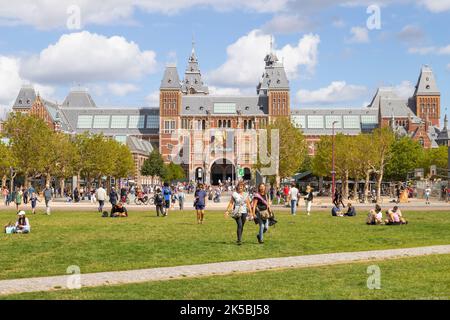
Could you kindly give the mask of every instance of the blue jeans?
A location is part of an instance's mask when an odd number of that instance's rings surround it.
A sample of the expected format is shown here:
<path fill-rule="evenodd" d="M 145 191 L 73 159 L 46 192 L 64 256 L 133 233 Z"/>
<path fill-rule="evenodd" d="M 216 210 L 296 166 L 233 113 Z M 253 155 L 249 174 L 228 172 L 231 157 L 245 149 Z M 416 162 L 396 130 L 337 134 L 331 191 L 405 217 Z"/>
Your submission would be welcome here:
<path fill-rule="evenodd" d="M 259 224 L 259 232 L 258 234 L 260 241 L 263 241 L 263 237 L 264 233 L 268 230 L 269 225 L 269 221 L 267 220 L 263 220 L 258 214 Z"/>
<path fill-rule="evenodd" d="M 296 214 L 297 208 L 297 200 L 291 200 L 291 214 L 294 215 Z"/>

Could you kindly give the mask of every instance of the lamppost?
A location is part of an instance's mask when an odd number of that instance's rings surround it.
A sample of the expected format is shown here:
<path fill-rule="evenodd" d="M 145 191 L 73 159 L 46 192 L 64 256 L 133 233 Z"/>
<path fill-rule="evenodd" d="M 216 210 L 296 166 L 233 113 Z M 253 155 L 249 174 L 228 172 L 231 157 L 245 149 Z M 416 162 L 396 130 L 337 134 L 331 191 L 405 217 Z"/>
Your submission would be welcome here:
<path fill-rule="evenodd" d="M 334 197 L 336 185 L 335 184 L 335 124 L 339 123 L 337 122 L 339 121 L 334 121 L 332 124 L 332 173 L 331 171 L 332 177 L 332 198 Z"/>

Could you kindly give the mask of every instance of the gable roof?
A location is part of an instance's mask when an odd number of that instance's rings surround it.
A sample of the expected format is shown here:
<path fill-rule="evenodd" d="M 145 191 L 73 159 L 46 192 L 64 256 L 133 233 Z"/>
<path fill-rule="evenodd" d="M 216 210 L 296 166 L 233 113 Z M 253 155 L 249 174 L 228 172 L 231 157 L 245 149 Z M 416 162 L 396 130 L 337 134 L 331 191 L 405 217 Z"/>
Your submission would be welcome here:
<path fill-rule="evenodd" d="M 422 67 L 420 75 L 416 85 L 415 90 L 414 96 L 431 95 L 440 95 L 440 92 L 436 83 L 436 82 L 433 71 L 432 71 L 431 67 L 430 67 L 426 65 Z"/>
<path fill-rule="evenodd" d="M 37 97 L 35 90 L 33 86 L 22 86 L 16 99 L 13 106 L 14 109 L 31 109 L 31 108 Z"/>
<path fill-rule="evenodd" d="M 97 107 L 94 101 L 91 96 L 86 89 L 78 88 L 74 89 L 72 89 L 69 94 L 64 101 L 61 106 L 63 107 L 70 108 L 95 108 Z"/>

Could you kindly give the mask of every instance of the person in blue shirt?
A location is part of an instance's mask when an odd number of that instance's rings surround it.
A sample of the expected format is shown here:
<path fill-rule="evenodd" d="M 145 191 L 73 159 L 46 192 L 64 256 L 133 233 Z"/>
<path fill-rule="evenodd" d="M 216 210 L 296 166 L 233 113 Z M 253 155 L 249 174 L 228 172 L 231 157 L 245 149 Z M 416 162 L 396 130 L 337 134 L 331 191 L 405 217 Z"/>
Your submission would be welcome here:
<path fill-rule="evenodd" d="M 171 204 L 171 198 L 172 192 L 167 182 L 165 182 L 163 188 L 162 187 L 162 192 L 164 199 L 164 205 L 163 212 L 163 216 L 167 216 L 168 215 Z"/>
<path fill-rule="evenodd" d="M 197 220 L 198 224 L 203 224 L 204 220 L 205 211 L 206 203 L 207 193 L 204 189 L 204 185 L 203 184 L 199 184 L 198 189 L 195 195 L 195 201 L 194 203 L 195 209 L 197 213 Z"/>
<path fill-rule="evenodd" d="M 30 200 L 31 205 L 32 209 L 32 213 L 35 214 L 36 212 L 36 208 L 37 202 L 40 202 L 37 197 L 36 193 L 33 192 L 31 195 Z"/>

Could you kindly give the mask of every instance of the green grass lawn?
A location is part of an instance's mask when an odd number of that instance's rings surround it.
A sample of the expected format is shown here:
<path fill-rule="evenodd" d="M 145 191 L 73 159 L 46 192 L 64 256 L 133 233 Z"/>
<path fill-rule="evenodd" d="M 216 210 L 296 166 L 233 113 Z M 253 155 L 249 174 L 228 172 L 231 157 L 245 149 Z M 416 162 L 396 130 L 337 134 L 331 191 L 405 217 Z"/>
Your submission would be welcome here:
<path fill-rule="evenodd" d="M 394 299 L 450 299 L 450 255 L 440 255 L 384 261 L 358 263 L 302 269 L 294 269 L 222 276 L 153 282 L 116 286 L 108 286 L 93 288 L 35 293 L 30 293 L 1 297 L 0 299 L 66 299 L 81 299 L 88 300 L 119 299 L 136 300 L 141 299 L 164 300 L 190 300 L 213 299 L 240 300 L 315 299 L 366 299 L 371 300 Z M 381 289 L 370 290 L 366 287 L 369 275 L 366 268 L 371 265 L 376 265 L 380 267 Z"/>
<path fill-rule="evenodd" d="M 279 222 L 266 236 L 264 245 L 259 245 L 256 239 L 257 227 L 253 222 L 246 224 L 244 232 L 244 244 L 238 248 L 235 243 L 235 222 L 232 218 L 225 219 L 222 212 L 207 212 L 205 225 L 196 225 L 194 211 L 172 212 L 165 218 L 156 218 L 154 212 L 131 212 L 129 218 L 116 219 L 102 218 L 95 212 L 59 212 L 55 211 L 51 216 L 40 215 L 29 216 L 32 226 L 32 233 L 27 235 L 0 235 L 0 279 L 6 279 L 58 275 L 66 274 L 67 266 L 78 265 L 83 273 L 123 270 L 238 260 L 337 252 L 374 250 L 378 249 L 450 244 L 450 214 L 443 212 L 405 212 L 410 224 L 403 226 L 365 226 L 365 213 L 353 218 L 332 217 L 328 212 L 314 213 L 309 217 L 303 215 L 294 217 L 285 212 L 278 213 L 277 218 Z M 0 212 L 0 223 L 4 224 L 15 219 L 14 212 Z"/>

